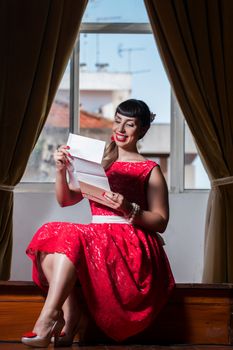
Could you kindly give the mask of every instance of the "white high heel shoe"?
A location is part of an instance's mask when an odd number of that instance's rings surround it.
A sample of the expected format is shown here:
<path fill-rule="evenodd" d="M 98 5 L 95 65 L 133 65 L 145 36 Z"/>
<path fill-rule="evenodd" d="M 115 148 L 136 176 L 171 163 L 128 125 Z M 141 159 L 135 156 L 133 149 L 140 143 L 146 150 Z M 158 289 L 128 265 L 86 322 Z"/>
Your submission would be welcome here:
<path fill-rule="evenodd" d="M 65 331 L 61 332 L 57 340 L 56 346 L 59 347 L 68 347 L 72 346 L 73 343 L 76 335 L 79 334 L 78 338 L 80 337 L 86 328 L 88 323 L 88 319 L 86 315 L 84 314 L 82 314 L 77 323 L 73 327 L 73 328 L 66 333 Z M 54 337 L 52 337 L 51 342 L 54 343 Z M 77 338 L 77 342 L 80 343 L 80 342 Z"/>
<path fill-rule="evenodd" d="M 69 347 L 73 345 L 74 339 L 78 332 L 80 328 L 80 323 L 78 322 L 74 328 L 73 328 L 71 332 L 67 333 L 63 331 L 60 333 L 58 338 L 56 342 L 56 347 Z M 55 337 L 52 337 L 51 340 L 52 343 L 55 343 Z"/>
<path fill-rule="evenodd" d="M 48 331 L 47 335 L 42 337 L 33 332 L 29 332 L 23 335 L 21 339 L 22 343 L 29 346 L 34 347 L 48 347 L 51 341 L 51 338 L 54 337 L 54 347 L 56 347 L 58 342 L 61 331 L 65 324 L 65 322 L 62 316 L 61 316 L 57 319 L 59 320 L 54 321 L 51 327 Z"/>

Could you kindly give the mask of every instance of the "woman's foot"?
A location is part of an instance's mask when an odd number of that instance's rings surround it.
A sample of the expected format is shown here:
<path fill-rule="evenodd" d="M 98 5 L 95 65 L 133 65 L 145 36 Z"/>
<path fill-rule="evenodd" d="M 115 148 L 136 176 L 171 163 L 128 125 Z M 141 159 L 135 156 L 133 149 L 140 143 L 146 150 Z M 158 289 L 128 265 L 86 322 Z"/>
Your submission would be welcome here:
<path fill-rule="evenodd" d="M 73 312 L 71 316 L 71 314 L 67 315 L 69 316 L 69 318 L 65 320 L 65 324 L 59 337 L 57 342 L 57 346 L 60 347 L 66 347 L 71 346 L 77 333 L 78 333 L 80 325 L 80 314 L 73 314 Z"/>
<path fill-rule="evenodd" d="M 63 327 L 62 332 L 59 338 L 58 342 L 58 346 L 71 346 L 75 337 L 75 336 L 79 330 L 79 328 L 81 325 L 80 321 L 83 313 L 81 309 L 81 307 L 83 303 L 83 297 L 81 291 L 80 293 L 80 288 L 78 288 L 74 287 L 70 294 L 63 305 L 62 310 L 63 308 L 65 322 L 65 326 Z"/>
<path fill-rule="evenodd" d="M 54 345 L 56 346 L 60 334 L 65 323 L 62 312 L 57 311 L 50 313 L 46 313 L 41 314 L 34 327 L 33 331 L 28 333 L 24 334 L 21 340 L 26 345 L 34 347 L 47 347 L 50 342 L 52 337 L 54 337 Z"/>

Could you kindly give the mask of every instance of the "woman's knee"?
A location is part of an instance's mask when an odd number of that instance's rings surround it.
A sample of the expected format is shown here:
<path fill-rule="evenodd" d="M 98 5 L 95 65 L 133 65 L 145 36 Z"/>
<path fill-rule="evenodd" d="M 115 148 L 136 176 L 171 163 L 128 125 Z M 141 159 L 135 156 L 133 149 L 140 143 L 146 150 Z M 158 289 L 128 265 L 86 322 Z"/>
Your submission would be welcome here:
<path fill-rule="evenodd" d="M 43 272 L 47 279 L 50 279 L 50 276 L 52 273 L 54 261 L 54 254 L 47 253 L 41 252 L 40 255 L 40 265 Z"/>

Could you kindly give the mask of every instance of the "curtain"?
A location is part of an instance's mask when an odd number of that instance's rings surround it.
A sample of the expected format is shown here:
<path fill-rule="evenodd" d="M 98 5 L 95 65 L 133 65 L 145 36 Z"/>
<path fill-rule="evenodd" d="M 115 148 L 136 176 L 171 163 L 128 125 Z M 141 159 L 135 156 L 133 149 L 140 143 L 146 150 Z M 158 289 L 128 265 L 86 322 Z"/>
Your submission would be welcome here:
<path fill-rule="evenodd" d="M 0 279 L 7 280 L 10 274 L 11 253 L 12 247 L 12 220 L 13 194 L 11 186 L 15 186 L 20 180 L 24 172 L 30 154 L 39 136 L 44 124 L 60 81 L 75 43 L 83 13 L 88 0 L 44 0 L 38 1 L 24 0 L 18 1 L 0 0 L 0 39 L 1 44 L 0 53 L 0 158 L 1 162 L 0 173 Z"/>
<path fill-rule="evenodd" d="M 229 0 L 144 0 L 151 23 L 155 39 L 172 86 L 189 127 L 192 133 L 212 184 L 208 204 L 206 220 L 203 282 L 210 283 L 233 282 L 233 153 L 233 100 L 232 96 L 233 86 L 233 47 L 232 43 L 233 23 L 233 1 Z"/>

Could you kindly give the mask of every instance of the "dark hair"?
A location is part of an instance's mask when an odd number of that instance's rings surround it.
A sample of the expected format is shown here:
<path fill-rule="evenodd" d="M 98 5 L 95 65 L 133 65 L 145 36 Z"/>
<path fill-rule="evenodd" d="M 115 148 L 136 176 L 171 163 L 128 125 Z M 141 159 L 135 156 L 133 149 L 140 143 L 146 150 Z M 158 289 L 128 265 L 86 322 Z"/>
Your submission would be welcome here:
<path fill-rule="evenodd" d="M 152 113 L 151 113 L 149 108 L 146 103 L 140 100 L 134 99 L 129 99 L 119 104 L 117 108 L 116 107 L 115 115 L 118 113 L 124 116 L 133 118 L 137 118 L 140 120 L 141 126 L 144 129 L 141 135 L 141 137 L 143 137 L 150 126 L 152 118 Z M 106 148 L 102 164 L 105 169 L 109 167 L 111 163 L 113 163 L 118 157 L 118 149 L 116 145 L 115 141 L 112 141 Z"/>
<path fill-rule="evenodd" d="M 147 104 L 141 100 L 133 99 L 129 99 L 119 104 L 116 110 L 115 114 L 119 113 L 127 117 L 132 117 L 137 118 L 140 120 L 141 124 L 142 127 L 146 127 L 148 128 L 150 127 L 151 119 L 151 113 L 149 108 Z"/>

